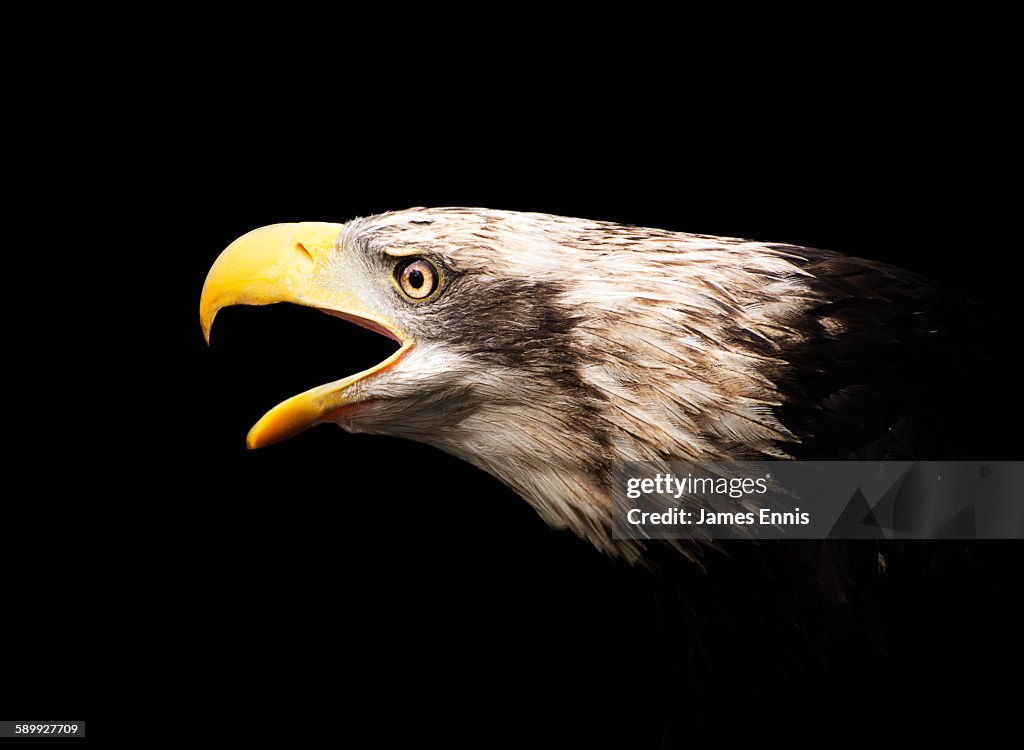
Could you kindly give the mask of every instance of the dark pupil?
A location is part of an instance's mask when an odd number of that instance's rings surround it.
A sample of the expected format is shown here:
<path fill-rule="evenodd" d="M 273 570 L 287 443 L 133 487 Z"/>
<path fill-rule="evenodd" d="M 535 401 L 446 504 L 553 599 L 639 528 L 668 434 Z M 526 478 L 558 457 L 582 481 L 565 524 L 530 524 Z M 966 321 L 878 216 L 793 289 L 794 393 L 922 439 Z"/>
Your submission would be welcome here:
<path fill-rule="evenodd" d="M 408 281 L 413 288 L 418 289 L 423 286 L 425 280 L 422 270 L 414 269 L 408 273 Z"/>

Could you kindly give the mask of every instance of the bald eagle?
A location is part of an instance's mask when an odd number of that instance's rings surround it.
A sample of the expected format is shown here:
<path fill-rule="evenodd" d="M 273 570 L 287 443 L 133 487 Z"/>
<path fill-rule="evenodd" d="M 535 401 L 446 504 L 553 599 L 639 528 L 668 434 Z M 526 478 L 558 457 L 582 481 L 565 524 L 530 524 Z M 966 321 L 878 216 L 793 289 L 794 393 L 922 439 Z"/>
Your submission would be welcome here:
<path fill-rule="evenodd" d="M 540 214 L 465 208 L 417 208 L 339 223 L 278 224 L 249 232 L 226 249 L 210 271 L 201 298 L 201 323 L 207 339 L 217 311 L 228 305 L 286 302 L 310 306 L 397 340 L 399 350 L 375 367 L 295 396 L 272 409 L 250 430 L 248 446 L 260 448 L 327 421 L 352 432 L 384 434 L 425 442 L 480 467 L 513 488 L 553 527 L 570 529 L 606 552 L 636 561 L 645 555 L 638 542 L 611 538 L 611 462 L 618 460 L 718 460 L 772 458 L 964 458 L 945 424 L 963 425 L 962 413 L 972 413 L 974 394 L 961 387 L 953 398 L 936 372 L 957 372 L 970 315 L 950 316 L 954 297 L 908 272 L 879 263 L 799 246 L 666 231 Z M 970 365 L 984 372 L 983 352 Z"/>
<path fill-rule="evenodd" d="M 290 303 L 311 307 L 392 338 L 398 350 L 374 367 L 299 394 L 271 409 L 248 433 L 249 448 L 265 447 L 321 423 L 428 443 L 494 475 L 529 503 L 550 526 L 569 529 L 609 555 L 652 568 L 659 582 L 667 632 L 686 631 L 689 638 L 671 641 L 661 653 L 676 684 L 704 674 L 702 693 L 734 701 L 746 690 L 761 703 L 773 693 L 751 674 L 787 674 L 814 696 L 817 676 L 858 666 L 869 653 L 901 664 L 871 632 L 893 612 L 891 591 L 874 585 L 885 578 L 921 591 L 920 576 L 941 563 L 963 569 L 964 548 L 866 543 L 786 542 L 670 545 L 612 537 L 612 464 L 622 460 L 845 459 L 993 458 L 1001 411 L 982 408 L 991 394 L 1014 392 L 993 361 L 1000 354 L 976 305 L 910 272 L 882 263 L 792 244 L 693 234 L 542 214 L 470 208 L 415 208 L 337 223 L 274 224 L 245 234 L 224 250 L 209 272 L 200 301 L 201 326 L 208 341 L 215 316 L 224 306 Z M 761 639 L 771 645 L 753 654 L 737 652 L 736 644 Z M 693 725 L 668 732 L 692 740 Z M 678 706 L 679 697 L 668 690 L 664 702 Z"/>

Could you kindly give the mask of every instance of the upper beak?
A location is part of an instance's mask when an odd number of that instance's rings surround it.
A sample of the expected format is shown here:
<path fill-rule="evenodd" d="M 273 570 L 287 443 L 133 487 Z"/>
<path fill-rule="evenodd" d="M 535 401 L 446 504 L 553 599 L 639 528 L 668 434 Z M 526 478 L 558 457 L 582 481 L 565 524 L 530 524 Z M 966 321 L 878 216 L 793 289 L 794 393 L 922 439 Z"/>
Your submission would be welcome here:
<path fill-rule="evenodd" d="M 317 308 L 353 321 L 403 342 L 407 339 L 394 323 L 369 310 L 356 289 L 345 286 L 345 280 L 334 280 L 329 289 L 321 280 L 323 268 L 335 250 L 335 244 L 343 225 L 323 222 L 304 222 L 266 226 L 243 235 L 221 253 L 206 278 L 200 301 L 200 321 L 207 343 L 215 316 L 220 309 L 234 304 L 261 305 L 285 302 Z M 396 353 L 375 367 L 339 381 L 318 387 L 283 402 L 266 414 L 250 431 L 247 441 L 249 448 L 258 448 L 291 436 L 327 418 L 336 410 L 354 402 L 345 395 L 349 386 L 394 364 L 409 347 L 407 342 Z"/>

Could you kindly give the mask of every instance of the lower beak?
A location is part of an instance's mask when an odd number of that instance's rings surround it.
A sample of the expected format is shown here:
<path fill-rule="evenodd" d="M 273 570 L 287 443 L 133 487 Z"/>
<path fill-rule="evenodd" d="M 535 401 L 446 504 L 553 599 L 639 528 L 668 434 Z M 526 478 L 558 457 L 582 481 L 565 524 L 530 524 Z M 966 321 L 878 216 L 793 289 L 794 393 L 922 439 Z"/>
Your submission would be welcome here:
<path fill-rule="evenodd" d="M 355 290 L 343 280 L 333 279 L 328 287 L 323 273 L 327 260 L 340 251 L 335 244 L 344 225 L 318 222 L 269 225 L 249 232 L 232 243 L 216 260 L 205 281 L 200 302 L 200 319 L 204 336 L 209 343 L 211 326 L 219 310 L 230 305 L 264 305 L 284 302 L 317 308 L 352 321 L 390 337 L 403 344 L 397 352 L 377 366 L 338 381 L 317 387 L 286 400 L 266 413 L 250 431 L 247 440 L 248 448 L 259 448 L 295 435 L 313 425 L 328 420 L 341 409 L 360 401 L 349 392 L 352 385 L 393 366 L 411 346 L 393 322 L 370 310 Z"/>

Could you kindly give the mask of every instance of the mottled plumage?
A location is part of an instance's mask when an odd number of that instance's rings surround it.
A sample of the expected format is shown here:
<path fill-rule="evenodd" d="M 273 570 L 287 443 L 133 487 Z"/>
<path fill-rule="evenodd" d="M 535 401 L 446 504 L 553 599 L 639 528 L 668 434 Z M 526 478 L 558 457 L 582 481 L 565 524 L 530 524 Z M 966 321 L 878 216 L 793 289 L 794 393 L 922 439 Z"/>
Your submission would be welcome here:
<path fill-rule="evenodd" d="M 877 263 L 792 245 L 666 231 L 539 214 L 464 208 L 419 208 L 352 220 L 337 241 L 370 268 L 410 255 L 427 257 L 444 270 L 445 286 L 434 301 L 395 309 L 400 322 L 417 336 L 403 371 L 375 385 L 374 402 L 335 420 L 346 429 L 395 435 L 433 444 L 494 474 L 524 497 L 553 526 L 570 528 L 605 551 L 637 559 L 641 550 L 610 538 L 610 468 L 612 460 L 644 460 L 815 457 L 906 457 L 910 455 L 901 424 L 924 390 L 918 377 L 942 350 L 941 311 L 953 299 L 909 273 Z"/>

